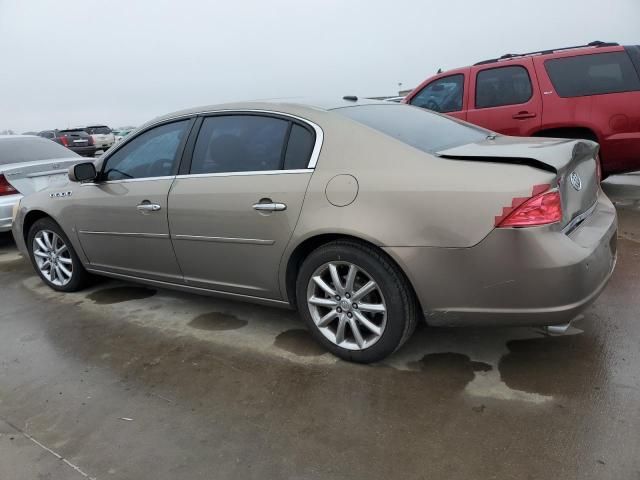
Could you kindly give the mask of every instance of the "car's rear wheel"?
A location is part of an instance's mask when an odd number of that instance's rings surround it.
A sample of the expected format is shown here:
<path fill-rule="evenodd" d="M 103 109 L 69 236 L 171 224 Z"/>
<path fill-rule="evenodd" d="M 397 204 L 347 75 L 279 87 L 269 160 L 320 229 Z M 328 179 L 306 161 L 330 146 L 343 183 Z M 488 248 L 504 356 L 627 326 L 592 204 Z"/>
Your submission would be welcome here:
<path fill-rule="evenodd" d="M 69 292 L 80 290 L 89 284 L 91 278 L 82 265 L 72 245 L 60 227 L 52 220 L 48 218 L 43 218 L 36 221 L 29 230 L 27 242 L 32 263 L 37 272 L 46 284 L 55 290 Z"/>
<path fill-rule="evenodd" d="M 298 308 L 314 337 L 330 351 L 339 357 L 351 361 L 367 363 L 381 360 L 396 350 L 409 338 L 415 327 L 417 317 L 416 302 L 413 292 L 405 277 L 395 264 L 382 252 L 363 243 L 348 240 L 331 242 L 312 252 L 303 263 L 298 276 L 296 291 Z"/>

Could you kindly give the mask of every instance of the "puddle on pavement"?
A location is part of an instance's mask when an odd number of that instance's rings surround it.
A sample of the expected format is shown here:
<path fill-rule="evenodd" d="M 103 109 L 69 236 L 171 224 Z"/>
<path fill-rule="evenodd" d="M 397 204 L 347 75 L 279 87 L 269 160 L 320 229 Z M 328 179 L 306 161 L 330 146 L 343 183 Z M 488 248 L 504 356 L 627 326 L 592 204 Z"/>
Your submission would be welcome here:
<path fill-rule="evenodd" d="M 8 261 L 0 262 L 0 271 L 9 273 L 16 272 L 25 272 L 30 270 L 31 266 L 26 259 L 22 258 L 17 259 Z"/>
<path fill-rule="evenodd" d="M 599 360 L 602 355 L 601 347 L 597 345 L 592 337 L 584 334 L 577 335 L 549 336 L 538 338 L 515 340 L 507 342 L 509 352 L 501 358 L 498 367 L 502 381 L 512 389 L 544 395 L 571 395 L 583 388 L 596 388 L 595 382 L 589 387 L 584 383 L 585 378 L 589 378 L 591 382 L 599 377 L 600 364 Z"/>
<path fill-rule="evenodd" d="M 188 325 L 189 326 L 197 329 L 213 331 L 222 331 L 239 329 L 247 325 L 248 322 L 233 315 L 219 312 L 212 312 L 200 315 L 194 318 Z"/>
<path fill-rule="evenodd" d="M 408 366 L 414 370 L 418 370 L 430 377 L 430 382 L 434 382 L 438 387 L 453 390 L 462 390 L 467 384 L 473 380 L 475 376 L 475 372 L 486 372 L 492 369 L 491 365 L 483 362 L 473 361 L 466 355 L 452 352 L 440 353 L 427 354 L 419 361 L 410 363 Z"/>
<path fill-rule="evenodd" d="M 104 289 L 96 291 L 88 295 L 87 299 L 91 300 L 100 305 L 113 304 L 119 303 L 132 300 L 137 300 L 147 298 L 154 296 L 157 292 L 156 290 L 143 287 L 126 286 L 128 287 L 117 287 Z"/>
<path fill-rule="evenodd" d="M 320 345 L 316 342 L 307 330 L 303 329 L 291 329 L 279 334 L 276 338 L 274 344 L 276 347 L 299 356 L 319 356 L 328 352 Z"/>

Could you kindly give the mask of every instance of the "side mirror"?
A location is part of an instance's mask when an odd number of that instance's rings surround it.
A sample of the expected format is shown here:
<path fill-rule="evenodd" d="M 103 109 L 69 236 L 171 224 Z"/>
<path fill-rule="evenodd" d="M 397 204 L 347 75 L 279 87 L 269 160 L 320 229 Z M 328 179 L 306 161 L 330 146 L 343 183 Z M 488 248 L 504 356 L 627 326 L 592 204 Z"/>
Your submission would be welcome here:
<path fill-rule="evenodd" d="M 68 173 L 69 179 L 73 182 L 82 182 L 94 180 L 97 176 L 95 165 L 91 162 L 83 162 L 75 165 L 70 168 Z"/>

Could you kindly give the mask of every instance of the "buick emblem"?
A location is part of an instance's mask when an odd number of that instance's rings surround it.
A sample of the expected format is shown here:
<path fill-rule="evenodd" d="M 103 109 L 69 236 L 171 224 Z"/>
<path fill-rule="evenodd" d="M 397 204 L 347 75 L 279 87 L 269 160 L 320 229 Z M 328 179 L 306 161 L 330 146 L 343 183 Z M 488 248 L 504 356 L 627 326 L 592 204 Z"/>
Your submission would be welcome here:
<path fill-rule="evenodd" d="M 580 191 L 582 187 L 582 183 L 579 175 L 578 175 L 575 171 L 570 174 L 570 182 L 573 187 L 576 191 Z"/>

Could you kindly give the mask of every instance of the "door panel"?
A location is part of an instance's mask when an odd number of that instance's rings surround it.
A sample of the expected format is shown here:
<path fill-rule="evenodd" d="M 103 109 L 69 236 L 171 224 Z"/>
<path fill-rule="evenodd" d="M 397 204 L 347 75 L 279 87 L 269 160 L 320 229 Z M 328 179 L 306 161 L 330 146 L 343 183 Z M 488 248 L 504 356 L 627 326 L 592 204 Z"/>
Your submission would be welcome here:
<path fill-rule="evenodd" d="M 282 254 L 292 234 L 299 216 L 307 186 L 312 175 L 311 171 L 286 171 L 244 174 L 223 174 L 177 178 L 169 194 L 169 224 L 176 254 L 187 284 L 217 290 L 275 299 L 281 298 L 278 279 L 278 268 Z M 276 211 L 256 210 L 253 205 L 262 202 L 284 204 L 287 209 Z"/>
<path fill-rule="evenodd" d="M 520 61 L 498 66 L 492 64 L 473 67 L 471 75 L 469 101 L 469 108 L 467 114 L 467 121 L 506 135 L 523 136 L 530 136 L 541 125 L 542 104 L 532 59 L 523 59 Z"/>
<path fill-rule="evenodd" d="M 74 216 L 76 220 L 76 227 L 82 247 L 92 266 L 123 274 L 148 277 L 163 281 L 182 282 L 182 276 L 175 257 L 169 235 L 167 219 L 167 195 L 174 177 L 163 179 L 155 179 L 96 184 L 87 184 L 74 191 Z M 138 205 L 157 205 L 160 209 L 139 210 Z"/>

